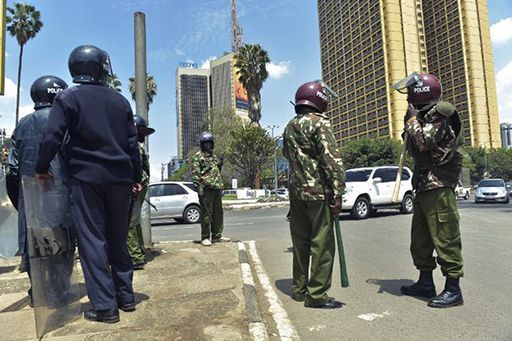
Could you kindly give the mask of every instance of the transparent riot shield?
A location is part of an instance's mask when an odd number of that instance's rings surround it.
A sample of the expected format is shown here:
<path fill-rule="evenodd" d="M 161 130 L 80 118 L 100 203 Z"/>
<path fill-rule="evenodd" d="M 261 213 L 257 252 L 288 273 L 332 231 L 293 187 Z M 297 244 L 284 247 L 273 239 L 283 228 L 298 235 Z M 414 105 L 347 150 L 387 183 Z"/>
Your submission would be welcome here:
<path fill-rule="evenodd" d="M 7 194 L 6 187 L 6 180 L 4 168 L 0 166 L 0 257 L 7 258 L 15 256 L 18 249 L 18 221 L 17 217 L 18 215 Z"/>
<path fill-rule="evenodd" d="M 43 184 L 37 182 L 35 178 L 24 176 L 22 180 L 26 208 L 28 249 L 31 275 L 32 292 L 35 314 L 37 337 L 41 337 L 48 332 L 53 330 L 78 317 L 80 310 L 80 295 L 74 253 L 75 249 L 68 191 L 61 180 L 57 178 L 52 181 L 47 181 Z"/>

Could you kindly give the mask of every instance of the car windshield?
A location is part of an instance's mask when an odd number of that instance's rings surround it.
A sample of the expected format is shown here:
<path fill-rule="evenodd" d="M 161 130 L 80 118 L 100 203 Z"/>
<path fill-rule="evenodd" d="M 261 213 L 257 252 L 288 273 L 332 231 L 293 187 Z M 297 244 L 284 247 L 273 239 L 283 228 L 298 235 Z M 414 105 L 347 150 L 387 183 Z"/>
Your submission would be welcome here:
<path fill-rule="evenodd" d="M 372 172 L 371 168 L 368 170 L 347 171 L 346 174 L 346 182 L 364 182 L 368 180 Z"/>
<path fill-rule="evenodd" d="M 493 180 L 489 179 L 487 180 L 483 180 L 479 183 L 478 187 L 504 187 L 505 185 L 503 180 Z"/>

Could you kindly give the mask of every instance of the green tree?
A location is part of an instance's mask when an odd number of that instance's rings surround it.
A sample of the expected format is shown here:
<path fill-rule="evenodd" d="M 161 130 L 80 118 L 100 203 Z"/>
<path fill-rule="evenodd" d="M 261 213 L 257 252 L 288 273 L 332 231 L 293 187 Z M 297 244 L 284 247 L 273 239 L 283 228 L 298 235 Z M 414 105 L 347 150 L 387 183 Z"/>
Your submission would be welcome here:
<path fill-rule="evenodd" d="M 402 148 L 402 142 L 397 140 L 388 138 L 383 138 L 379 139 L 363 139 L 352 141 L 344 142 L 342 150 L 342 159 L 344 164 L 344 168 L 347 169 L 362 167 L 370 167 L 388 165 L 397 165 L 399 161 Z M 412 163 L 411 159 L 409 157 L 404 164 L 410 167 Z"/>
<path fill-rule="evenodd" d="M 17 90 L 16 107 L 15 126 L 17 126 L 19 117 L 19 103 L 23 53 L 25 44 L 31 39 L 35 37 L 42 27 L 43 23 L 40 19 L 40 13 L 34 6 L 21 3 L 14 3 L 14 7 L 7 7 L 8 16 L 6 16 L 7 30 L 11 36 L 15 37 L 20 47 L 18 66 L 18 75 Z"/>
<path fill-rule="evenodd" d="M 146 81 L 147 87 L 146 91 L 147 101 L 147 108 L 149 112 L 149 106 L 152 104 L 153 100 L 157 93 L 157 85 L 155 80 L 153 76 L 149 74 L 147 74 L 147 83 Z M 135 86 L 135 78 L 130 76 L 129 81 L 129 91 L 131 95 L 133 100 L 135 101 L 136 97 Z"/>
<path fill-rule="evenodd" d="M 508 182 L 512 179 L 512 150 L 509 150 L 501 148 L 491 149 L 487 157 L 488 166 L 488 170 L 490 174 L 493 178 L 501 178 Z"/>
<path fill-rule="evenodd" d="M 107 86 L 120 93 L 122 92 L 122 84 L 120 80 L 117 75 L 118 74 L 113 74 L 112 76 L 110 75 L 107 76 L 106 81 Z"/>
<path fill-rule="evenodd" d="M 261 96 L 260 92 L 264 81 L 268 78 L 268 73 L 266 69 L 266 63 L 270 62 L 268 54 L 259 44 L 246 44 L 240 48 L 236 56 L 235 68 L 240 82 L 246 90 L 248 95 L 249 113 L 250 122 L 258 125 L 261 118 Z"/>
<path fill-rule="evenodd" d="M 476 184 L 479 180 L 483 178 L 486 170 L 486 150 L 481 147 L 476 147 L 466 146 L 460 149 L 460 150 L 464 157 L 462 166 L 470 170 L 471 183 Z"/>
<path fill-rule="evenodd" d="M 237 171 L 243 175 L 252 188 L 256 188 L 256 182 L 257 174 L 261 172 L 263 167 L 272 160 L 276 146 L 276 142 L 263 128 L 254 125 L 237 127 L 232 133 L 233 138 L 228 146 L 226 154 L 227 159 L 235 166 Z"/>
<path fill-rule="evenodd" d="M 188 164 L 184 164 L 186 165 L 183 165 L 174 173 L 168 179 L 168 180 L 175 181 L 185 181 L 190 179 L 187 179 L 187 173 L 189 173 L 189 168 Z"/>

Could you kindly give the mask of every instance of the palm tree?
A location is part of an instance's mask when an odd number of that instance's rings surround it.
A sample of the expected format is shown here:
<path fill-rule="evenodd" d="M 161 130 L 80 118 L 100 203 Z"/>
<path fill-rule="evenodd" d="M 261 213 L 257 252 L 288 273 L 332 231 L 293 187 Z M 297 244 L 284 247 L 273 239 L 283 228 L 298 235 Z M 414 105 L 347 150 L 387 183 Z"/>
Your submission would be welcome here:
<path fill-rule="evenodd" d="M 147 74 L 147 88 L 146 92 L 147 100 L 147 108 L 149 112 L 149 106 L 153 103 L 153 99 L 156 95 L 157 91 L 157 85 L 153 77 L 149 74 Z M 135 78 L 130 76 L 129 81 L 129 91 L 131 94 L 133 100 L 135 101 L 136 97 L 135 88 Z"/>
<path fill-rule="evenodd" d="M 40 12 L 36 10 L 34 6 L 21 3 L 14 3 L 14 8 L 8 6 L 7 9 L 8 14 L 6 17 L 7 29 L 11 36 L 15 37 L 20 47 L 18 70 L 17 95 L 16 106 L 16 118 L 15 125 L 17 126 L 19 115 L 19 105 L 20 89 L 22 66 L 22 61 L 24 45 L 31 39 L 35 37 L 44 24 L 40 20 Z"/>
<path fill-rule="evenodd" d="M 117 75 L 118 74 L 114 74 L 112 75 L 108 75 L 106 79 L 106 85 L 112 89 L 120 93 L 122 92 L 122 84 Z"/>
<path fill-rule="evenodd" d="M 261 98 L 260 91 L 263 85 L 263 82 L 267 79 L 268 75 L 266 68 L 266 63 L 270 62 L 268 54 L 259 44 L 246 44 L 240 48 L 236 56 L 235 68 L 240 81 L 245 88 L 248 94 L 249 114 L 252 123 L 256 123 L 259 127 L 259 122 L 261 118 Z"/>

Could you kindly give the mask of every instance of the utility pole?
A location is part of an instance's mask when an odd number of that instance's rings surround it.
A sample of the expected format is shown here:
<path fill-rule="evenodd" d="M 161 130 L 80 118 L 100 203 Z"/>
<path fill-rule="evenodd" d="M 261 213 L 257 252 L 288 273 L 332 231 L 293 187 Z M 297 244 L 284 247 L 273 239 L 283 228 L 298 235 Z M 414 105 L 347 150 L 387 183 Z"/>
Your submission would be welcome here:
<path fill-rule="evenodd" d="M 134 34 L 135 56 L 135 89 L 136 113 L 145 119 L 149 125 L 148 115 L 147 96 L 147 82 L 146 59 L 146 35 L 145 14 L 141 12 L 136 12 L 134 15 Z M 152 246 L 150 215 L 151 214 L 149 205 L 145 203 L 142 207 L 141 216 L 141 224 L 144 243 L 145 246 Z M 148 139 L 146 137 L 145 150 L 149 153 Z M 146 195 L 147 202 L 149 200 L 149 190 Z"/>
<path fill-rule="evenodd" d="M 278 182 L 277 173 L 277 142 L 274 151 L 274 165 L 273 169 L 274 173 L 274 190 L 276 197 L 277 195 Z M 277 141 L 278 140 L 274 140 L 274 129 L 276 129 L 280 127 L 277 125 L 273 125 L 271 126 L 267 126 L 268 129 L 271 129 L 272 138 L 276 143 Z"/>

